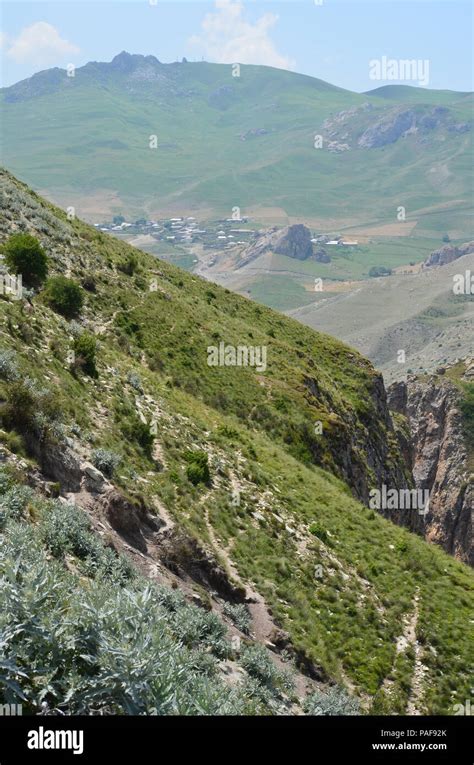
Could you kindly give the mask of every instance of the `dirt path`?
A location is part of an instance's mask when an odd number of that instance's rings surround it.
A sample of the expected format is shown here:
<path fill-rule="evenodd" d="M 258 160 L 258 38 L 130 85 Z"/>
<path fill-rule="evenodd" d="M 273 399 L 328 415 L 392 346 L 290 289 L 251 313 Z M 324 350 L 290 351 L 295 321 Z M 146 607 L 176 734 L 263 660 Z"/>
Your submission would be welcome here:
<path fill-rule="evenodd" d="M 268 641 L 277 628 L 269 612 L 269 610 L 262 596 L 250 585 L 242 581 L 238 572 L 229 554 L 229 548 L 220 543 L 216 536 L 209 519 L 209 512 L 206 507 L 204 514 L 206 525 L 214 554 L 222 560 L 230 576 L 245 590 L 246 596 L 246 603 L 252 619 L 252 637 L 259 641 L 263 642 Z M 206 496 L 200 501 L 205 502 Z"/>
<path fill-rule="evenodd" d="M 417 589 L 414 596 L 412 613 L 407 615 L 404 620 L 404 626 L 402 634 L 397 638 L 395 659 L 400 653 L 404 652 L 411 646 L 415 653 L 415 658 L 414 669 L 412 677 L 412 684 L 411 693 L 407 703 L 406 714 L 411 715 L 421 715 L 420 708 L 424 691 L 425 677 L 428 670 L 422 661 L 423 649 L 416 637 L 416 630 L 419 617 L 419 589 Z M 393 681 L 387 678 L 384 681 L 382 688 L 389 693 L 393 685 Z"/>

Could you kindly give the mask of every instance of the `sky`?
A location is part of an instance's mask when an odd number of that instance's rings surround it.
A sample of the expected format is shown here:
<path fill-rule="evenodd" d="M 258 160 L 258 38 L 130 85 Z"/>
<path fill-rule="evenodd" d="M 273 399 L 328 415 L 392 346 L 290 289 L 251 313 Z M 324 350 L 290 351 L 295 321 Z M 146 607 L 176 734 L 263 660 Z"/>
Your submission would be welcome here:
<path fill-rule="evenodd" d="M 4 0 L 1 7 L 0 66 L 0 86 L 7 86 L 49 67 L 81 66 L 89 61 L 109 61 L 123 49 L 131 53 L 152 54 L 165 63 L 185 58 L 223 63 L 263 64 L 292 70 L 320 78 L 338 86 L 360 92 L 396 82 L 433 88 L 469 91 L 473 89 L 472 3 L 462 0 L 345 0 L 211 0 L 95 0 L 91 2 L 72 0 L 45 2 L 41 0 Z M 412 59 L 418 64 L 409 77 L 397 78 L 397 66 L 388 75 L 387 62 Z"/>

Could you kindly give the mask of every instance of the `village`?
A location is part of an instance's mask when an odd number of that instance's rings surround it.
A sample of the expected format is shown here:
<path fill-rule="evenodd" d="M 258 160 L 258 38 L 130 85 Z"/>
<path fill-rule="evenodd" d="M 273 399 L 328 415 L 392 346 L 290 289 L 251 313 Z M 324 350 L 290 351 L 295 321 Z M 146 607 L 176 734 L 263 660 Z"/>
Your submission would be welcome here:
<path fill-rule="evenodd" d="M 99 230 L 122 238 L 125 234 L 126 238 L 133 236 L 146 235 L 153 237 L 157 242 L 165 242 L 182 246 L 200 244 L 206 249 L 228 249 L 236 245 L 243 246 L 248 244 L 256 232 L 247 226 L 250 220 L 246 217 L 222 219 L 201 224 L 195 217 L 176 217 L 154 220 L 138 219 L 133 222 L 127 222 L 123 216 L 119 215 L 113 217 L 113 221 L 94 225 Z"/>
<path fill-rule="evenodd" d="M 123 238 L 145 235 L 150 236 L 158 242 L 165 242 L 171 245 L 189 246 L 199 244 L 206 250 L 223 250 L 232 248 L 236 246 L 247 246 L 261 231 L 260 224 L 255 230 L 249 226 L 251 218 L 245 217 L 220 219 L 213 221 L 199 222 L 194 216 L 182 217 L 175 217 L 152 220 L 141 218 L 128 223 L 122 215 L 115 215 L 112 221 L 94 225 L 98 230 Z M 311 240 L 313 244 L 346 247 L 353 247 L 358 246 L 358 241 L 346 240 L 341 236 L 332 234 L 314 234 Z"/>

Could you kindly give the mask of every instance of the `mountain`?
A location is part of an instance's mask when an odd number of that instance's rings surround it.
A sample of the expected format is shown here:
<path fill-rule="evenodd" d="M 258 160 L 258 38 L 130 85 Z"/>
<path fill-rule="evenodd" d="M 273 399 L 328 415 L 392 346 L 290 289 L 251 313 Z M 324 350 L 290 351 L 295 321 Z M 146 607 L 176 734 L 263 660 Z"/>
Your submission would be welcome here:
<path fill-rule="evenodd" d="M 267 67 L 242 65 L 238 73 L 232 66 L 195 62 L 163 64 L 154 57 L 121 53 L 109 63 L 91 62 L 75 70 L 72 77 L 63 69 L 45 70 L 0 92 L 3 113 L 2 144 L 3 163 L 13 172 L 63 207 L 75 206 L 78 216 L 99 222 L 116 213 L 154 218 L 174 214 L 194 214 L 200 219 L 229 217 L 237 206 L 242 214 L 271 225 L 303 222 L 327 230 L 382 224 L 397 226 L 397 211 L 401 204 L 417 234 L 435 238 L 448 229 L 454 239 L 470 237 L 469 220 L 472 144 L 472 94 L 389 86 L 359 95 L 307 76 Z"/>
<path fill-rule="evenodd" d="M 407 413 L 390 414 L 381 375 L 358 352 L 293 320 L 130 247 L 57 209 L 3 170 L 0 236 L 7 264 L 15 232 L 36 236 L 48 257 L 49 276 L 45 286 L 26 289 L 21 297 L 1 290 L 0 415 L 1 419 L 0 516 L 0 625 L 3 635 L 0 675 L 13 702 L 22 693 L 28 711 L 96 712 L 183 713 L 350 713 L 359 707 L 369 713 L 454 713 L 469 697 L 471 648 L 466 624 L 472 615 L 473 569 L 368 506 L 373 488 L 407 492 L 414 484 L 405 452 L 409 433 Z"/>

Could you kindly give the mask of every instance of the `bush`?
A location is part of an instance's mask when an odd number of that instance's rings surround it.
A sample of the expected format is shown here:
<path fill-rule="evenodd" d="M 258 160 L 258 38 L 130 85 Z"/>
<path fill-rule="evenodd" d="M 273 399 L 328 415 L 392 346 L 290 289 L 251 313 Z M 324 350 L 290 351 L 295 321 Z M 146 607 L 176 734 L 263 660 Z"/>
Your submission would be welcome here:
<path fill-rule="evenodd" d="M 43 282 L 47 275 L 48 268 L 47 263 L 47 256 L 37 239 L 29 234 L 23 233 L 12 234 L 3 247 L 3 252 L 8 269 L 15 274 L 21 274 L 23 282 L 28 286 L 37 286 Z"/>
<path fill-rule="evenodd" d="M 121 461 L 121 457 L 116 453 L 112 451 L 100 448 L 93 451 L 92 456 L 92 462 L 96 468 L 102 472 L 107 477 L 111 478 L 119 465 Z"/>
<path fill-rule="evenodd" d="M 152 433 L 149 425 L 140 420 L 138 416 L 134 416 L 122 422 L 121 429 L 122 433 L 127 440 L 128 441 L 133 441 L 139 444 L 148 456 L 151 456 L 152 447 L 154 442 L 154 436 Z"/>
<path fill-rule="evenodd" d="M 208 457 L 206 453 L 201 451 L 190 451 L 185 456 L 186 461 L 189 463 L 187 467 L 187 478 L 195 485 L 202 483 L 209 483 L 210 479 L 210 473 L 208 463 Z"/>
<path fill-rule="evenodd" d="M 21 485 L 14 485 L 0 496 L 0 530 L 2 530 L 9 519 L 20 520 L 24 515 L 27 507 L 33 496 L 33 490 L 29 487 Z"/>
<path fill-rule="evenodd" d="M 360 714 L 359 704 L 356 699 L 349 697 L 344 689 L 334 685 L 326 694 L 320 691 L 316 691 L 307 697 L 305 704 L 305 712 L 310 715 L 320 716 L 343 715 L 355 715 Z"/>
<path fill-rule="evenodd" d="M 75 366 L 81 369 L 87 374 L 92 377 L 97 377 L 96 362 L 96 352 L 97 344 L 94 336 L 87 332 L 84 332 L 75 338 L 74 337 L 73 348 L 76 355 Z"/>
<path fill-rule="evenodd" d="M 69 319 L 79 314 L 83 306 L 84 299 L 81 287 L 75 282 L 63 276 L 55 276 L 48 280 L 45 289 L 44 295 L 47 302 L 53 309 L 65 317 Z"/>
<path fill-rule="evenodd" d="M 127 275 L 131 276 L 135 273 L 137 269 L 139 264 L 138 257 L 134 253 L 130 253 L 123 262 L 119 263 L 117 267 L 121 271 Z"/>
<path fill-rule="evenodd" d="M 16 380 L 8 386 L 6 394 L 6 399 L 0 411 L 2 421 L 8 429 L 16 429 L 20 432 L 24 433 L 32 430 L 36 408 L 36 402 L 34 394 L 31 388 L 22 380 Z"/>
<path fill-rule="evenodd" d="M 16 354 L 12 351 L 0 351 L 0 379 L 2 379 L 10 382 L 19 379 L 19 372 L 16 360 Z"/>
<path fill-rule="evenodd" d="M 328 544 L 329 540 L 327 532 L 321 525 L 317 523 L 313 523 L 309 528 L 310 533 L 320 539 L 323 543 Z"/>
<path fill-rule="evenodd" d="M 242 632 L 248 635 L 250 631 L 251 621 L 251 617 L 248 609 L 245 604 L 232 604 L 225 601 L 223 608 L 224 614 L 229 617 L 235 626 Z"/>
<path fill-rule="evenodd" d="M 127 381 L 138 393 L 143 393 L 143 387 L 142 382 L 140 376 L 136 373 L 131 371 L 127 375 Z"/>
<path fill-rule="evenodd" d="M 277 695 L 281 692 L 291 692 L 294 688 L 294 683 L 290 671 L 281 671 L 276 667 L 265 648 L 259 644 L 255 644 L 245 648 L 242 655 L 241 664 L 251 677 L 259 681 L 262 685 L 270 690 Z"/>
<path fill-rule="evenodd" d="M 388 276 L 392 274 L 392 270 L 391 269 L 384 266 L 373 266 L 369 271 L 369 277 L 373 277 Z"/>
<path fill-rule="evenodd" d="M 0 408 L 0 414 L 1 420 L 8 429 L 17 431 L 22 434 L 34 434 L 37 438 L 45 440 L 51 437 L 57 440 L 62 437 L 61 412 L 57 399 L 48 389 L 39 387 L 36 381 L 27 377 L 23 380 L 19 379 L 8 384 L 4 402 Z"/>
<path fill-rule="evenodd" d="M 213 670 L 213 661 L 202 648 L 222 639 L 222 629 L 214 619 L 170 593 L 163 599 L 159 590 L 138 578 L 113 586 L 99 576 L 87 580 L 51 559 L 43 547 L 37 527 L 10 521 L 0 547 L 0 682 L 6 703 L 23 703 L 24 713 L 173 715 L 254 714 L 263 710 L 239 688 L 230 688 Z M 91 534 L 79 519 L 81 512 L 70 507 L 57 505 L 44 513 L 56 522 L 42 532 L 57 551 L 76 549 L 87 556 L 81 568 L 90 564 L 101 544 L 89 546 Z M 109 553 L 100 553 L 103 565 L 112 560 Z M 67 523 L 73 523 L 74 529 L 71 533 Z M 196 643 L 197 649 L 187 646 Z"/>
<path fill-rule="evenodd" d="M 66 552 L 74 555 L 81 559 L 85 559 L 88 555 L 93 554 L 95 547 L 95 539 L 90 532 L 90 524 L 83 511 L 76 509 L 74 505 L 54 501 L 49 503 L 44 512 L 41 527 L 41 538 L 54 557 L 62 558 Z"/>

